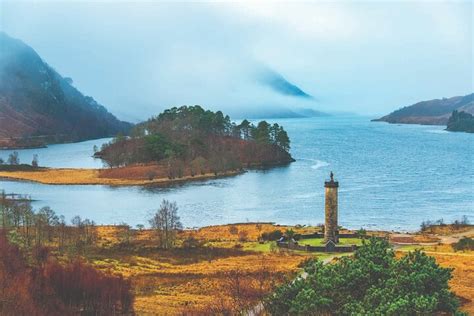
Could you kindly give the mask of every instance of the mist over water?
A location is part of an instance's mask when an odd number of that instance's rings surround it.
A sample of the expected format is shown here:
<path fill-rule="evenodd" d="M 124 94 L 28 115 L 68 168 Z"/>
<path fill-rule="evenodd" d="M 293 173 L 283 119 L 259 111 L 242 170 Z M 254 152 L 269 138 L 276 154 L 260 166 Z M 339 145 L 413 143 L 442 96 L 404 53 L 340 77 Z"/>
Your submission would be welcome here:
<path fill-rule="evenodd" d="M 122 120 L 137 122 L 158 114 L 164 109 L 174 106 L 199 104 L 209 109 L 220 110 L 234 117 L 260 117 L 288 110 L 310 108 L 326 112 L 348 112 L 380 115 L 419 101 L 471 93 L 473 68 L 472 49 L 473 28 L 472 1 L 281 1 L 208 2 L 136 1 L 23 1 L 0 1 L 0 29 L 31 46 L 50 65 L 64 76 L 72 78 L 75 86 L 86 95 L 90 95 Z M 274 82 L 280 76 L 315 99 L 303 98 Z M 261 68 L 276 73 L 265 82 L 261 80 Z"/>
<path fill-rule="evenodd" d="M 117 224 L 123 222 L 133 225 L 146 223 L 151 211 L 158 208 L 162 199 L 177 201 L 183 225 L 189 227 L 251 221 L 264 221 L 285 224 L 316 224 L 324 222 L 324 182 L 332 170 L 339 181 L 339 222 L 345 227 L 356 229 L 362 227 L 371 229 L 416 230 L 423 220 L 436 220 L 442 218 L 448 222 L 466 215 L 474 223 L 474 136 L 466 133 L 445 133 L 442 126 L 396 125 L 370 122 L 366 117 L 339 116 L 321 118 L 269 120 L 284 125 L 292 141 L 292 155 L 297 161 L 287 166 L 263 170 L 256 170 L 234 177 L 188 183 L 165 188 L 89 186 L 51 186 L 25 182 L 17 182 L 0 180 L 0 190 L 30 195 L 35 200 L 34 207 L 49 205 L 59 214 L 65 215 L 69 219 L 78 214 L 102 224 Z M 82 143 L 57 145 L 41 150 L 20 150 L 20 158 L 27 161 L 29 156 L 38 153 L 40 165 L 59 167 L 100 167 L 100 162 L 91 158 L 92 146 L 107 140 L 97 140 Z M 6 158 L 10 151 L 0 151 L 0 157 Z"/>

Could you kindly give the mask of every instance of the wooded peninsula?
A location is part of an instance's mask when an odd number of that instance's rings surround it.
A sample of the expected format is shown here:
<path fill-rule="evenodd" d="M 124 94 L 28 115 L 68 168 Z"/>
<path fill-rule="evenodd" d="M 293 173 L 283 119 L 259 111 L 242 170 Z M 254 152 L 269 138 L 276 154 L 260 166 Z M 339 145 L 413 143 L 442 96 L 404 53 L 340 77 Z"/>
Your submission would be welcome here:
<path fill-rule="evenodd" d="M 202 179 L 239 174 L 247 168 L 262 168 L 287 164 L 295 160 L 290 155 L 290 140 L 284 128 L 276 123 L 272 125 L 265 121 L 261 121 L 256 125 L 245 119 L 239 124 L 233 123 L 228 115 L 224 115 L 221 111 L 213 112 L 197 105 L 171 108 L 145 122 L 136 125 L 128 136 L 120 134 L 100 148 L 94 148 L 94 156 L 102 159 L 109 168 L 99 169 L 72 169 L 40 168 L 37 161 L 35 167 L 20 164 L 18 154 L 9 161 L 8 165 L 0 166 L 0 177 L 38 182 L 46 184 L 91 184 L 124 185 L 167 184 L 174 182 Z"/>

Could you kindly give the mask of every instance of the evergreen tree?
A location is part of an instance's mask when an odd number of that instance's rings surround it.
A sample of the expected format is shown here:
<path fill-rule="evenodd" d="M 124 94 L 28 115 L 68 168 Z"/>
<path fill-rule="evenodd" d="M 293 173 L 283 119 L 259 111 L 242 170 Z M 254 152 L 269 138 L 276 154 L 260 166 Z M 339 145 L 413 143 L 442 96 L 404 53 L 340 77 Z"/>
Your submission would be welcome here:
<path fill-rule="evenodd" d="M 304 269 L 308 274 L 306 279 L 301 278 L 280 287 L 267 300 L 265 304 L 268 311 L 273 315 L 429 315 L 444 313 L 453 314 L 457 312 L 458 302 L 454 295 L 449 289 L 448 282 L 451 277 L 451 269 L 441 268 L 434 259 L 419 251 L 410 253 L 399 260 L 395 259 L 394 253 L 386 240 L 372 238 L 356 251 L 353 258 L 344 257 L 334 264 L 324 264 L 316 260 L 310 261 Z"/>

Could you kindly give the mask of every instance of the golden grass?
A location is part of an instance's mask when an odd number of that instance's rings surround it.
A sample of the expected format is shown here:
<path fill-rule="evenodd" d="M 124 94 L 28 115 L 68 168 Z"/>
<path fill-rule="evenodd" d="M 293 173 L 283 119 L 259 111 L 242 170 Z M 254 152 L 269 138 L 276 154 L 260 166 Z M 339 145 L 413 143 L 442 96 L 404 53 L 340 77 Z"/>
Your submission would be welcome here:
<path fill-rule="evenodd" d="M 390 238 L 390 242 L 399 243 L 433 243 L 438 242 L 441 240 L 440 239 L 434 236 L 426 234 L 415 234 L 411 235 L 403 234 L 403 236 L 391 235 Z"/>
<path fill-rule="evenodd" d="M 216 177 L 213 173 L 201 174 L 193 177 L 189 176 L 181 177 L 183 178 L 170 179 L 166 177 L 150 180 L 126 178 L 110 178 L 101 176 L 101 169 L 83 169 L 59 168 L 57 169 L 43 169 L 35 171 L 0 171 L 0 178 L 4 178 L 18 180 L 38 182 L 44 184 L 67 185 L 99 185 L 122 186 L 144 185 L 157 184 L 167 184 L 186 181 L 207 179 Z M 228 176 L 237 174 L 239 172 L 231 171 L 218 176 Z"/>
<path fill-rule="evenodd" d="M 461 309 L 469 314 L 469 315 L 474 314 L 474 251 L 455 252 L 450 244 L 440 244 L 442 245 L 426 246 L 419 246 L 407 248 L 406 250 L 397 251 L 397 256 L 400 257 L 408 250 L 421 249 L 428 255 L 434 257 L 440 266 L 445 267 L 453 268 L 453 277 L 449 283 L 451 288 L 456 295 L 461 298 L 462 304 Z"/>
<path fill-rule="evenodd" d="M 231 224 L 203 227 L 197 230 L 186 230 L 181 233 L 183 237 L 193 236 L 195 238 L 207 241 L 258 241 L 260 236 L 264 233 L 268 233 L 278 229 L 284 234 L 288 229 L 292 229 L 295 233 L 302 234 L 307 234 L 321 231 L 319 227 L 303 226 L 294 226 L 278 225 L 270 223 L 237 223 L 235 224 Z"/>
<path fill-rule="evenodd" d="M 179 245 L 182 240 L 191 236 L 204 242 L 205 248 L 191 249 L 159 250 L 155 245 L 156 236 L 154 231 L 146 229 L 141 231 L 134 230 L 130 248 L 113 247 L 121 242 L 127 229 L 123 226 L 95 226 L 97 238 L 97 249 L 88 254 L 86 259 L 99 269 L 131 278 L 136 298 L 134 308 L 137 315 L 178 315 L 190 310 L 204 310 L 211 304 L 220 298 L 227 285 L 226 272 L 241 271 L 255 275 L 264 268 L 272 272 L 268 278 L 278 280 L 285 275 L 291 279 L 298 270 L 298 266 L 308 257 L 316 255 L 324 259 L 321 254 L 281 251 L 272 251 L 269 243 L 262 244 L 257 241 L 260 234 L 278 229 L 284 231 L 291 228 L 298 233 L 311 233 L 319 230 L 319 227 L 301 227 L 281 226 L 268 223 L 243 223 L 205 227 L 195 230 L 184 230 L 179 235 Z M 399 257 L 408 250 L 421 249 L 429 255 L 435 257 L 440 266 L 453 268 L 453 278 L 450 282 L 451 289 L 463 300 L 462 310 L 474 314 L 474 251 L 455 252 L 450 244 L 422 245 L 403 246 L 396 252 Z M 431 240 L 421 235 L 413 235 L 412 241 L 418 242 Z M 241 241 L 242 231 L 247 241 Z"/>
<path fill-rule="evenodd" d="M 454 268 L 453 274 L 453 278 L 450 282 L 451 287 L 454 292 L 465 301 L 461 309 L 470 315 L 474 314 L 474 253 L 472 250 L 471 252 L 446 254 L 433 253 L 429 253 L 429 255 L 434 256 L 439 264 L 444 267 L 449 267 Z"/>
<path fill-rule="evenodd" d="M 113 247 L 119 242 L 125 230 L 125 226 L 96 226 L 95 231 L 99 245 L 107 245 L 110 249 L 104 252 L 99 249 L 89 254 L 87 259 L 98 269 L 131 278 L 136 297 L 134 308 L 137 315 L 180 315 L 185 310 L 195 310 L 204 309 L 222 296 L 223 289 L 227 284 L 226 273 L 239 271 L 251 274 L 256 274 L 263 269 L 270 271 L 270 279 L 278 279 L 285 275 L 292 279 L 295 272 L 299 270 L 298 265 L 311 255 L 286 252 L 270 252 L 255 241 L 243 242 L 239 243 L 234 235 L 229 232 L 229 226 L 235 226 L 241 231 L 248 231 L 249 238 L 256 240 L 261 232 L 282 228 L 273 224 L 243 224 L 215 226 L 202 228 L 198 230 L 189 230 L 182 232 L 179 236 L 180 240 L 192 236 L 207 242 L 208 247 L 189 250 L 182 249 L 170 250 L 160 250 L 155 247 L 155 233 L 151 230 L 134 231 L 132 251 Z M 233 249 L 236 243 L 243 244 L 243 249 Z M 210 240 L 227 239 L 227 241 L 210 242 Z"/>
<path fill-rule="evenodd" d="M 448 224 L 446 225 L 434 225 L 429 227 L 426 231 L 428 233 L 439 235 L 449 235 L 466 232 L 473 230 L 474 226 L 472 225 L 456 226 L 452 224 Z"/>

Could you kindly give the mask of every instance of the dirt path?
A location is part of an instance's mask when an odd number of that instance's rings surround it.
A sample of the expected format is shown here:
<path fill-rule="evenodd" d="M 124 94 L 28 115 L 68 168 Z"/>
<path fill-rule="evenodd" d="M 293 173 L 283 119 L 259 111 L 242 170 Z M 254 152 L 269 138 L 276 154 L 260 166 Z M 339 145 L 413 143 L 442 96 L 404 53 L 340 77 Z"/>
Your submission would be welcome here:
<path fill-rule="evenodd" d="M 432 246 L 436 245 L 440 243 L 445 244 L 452 244 L 458 242 L 462 237 L 469 236 L 474 236 L 474 228 L 473 228 L 466 231 L 451 233 L 447 235 L 435 234 L 430 234 L 426 236 L 431 237 L 434 239 L 437 239 L 437 241 L 429 242 L 405 241 L 407 242 L 401 241 L 392 241 L 391 244 L 396 248 L 400 246 L 409 245 Z M 414 234 L 404 233 L 400 233 L 396 234 L 389 236 L 395 240 L 400 240 L 407 239 L 405 240 L 413 239 Z"/>
<path fill-rule="evenodd" d="M 439 235 L 433 235 L 437 237 L 441 240 L 441 243 L 448 244 L 452 244 L 458 242 L 462 237 L 469 236 L 474 236 L 474 228 L 471 229 L 467 231 L 456 233 L 451 234 L 447 236 Z"/>

